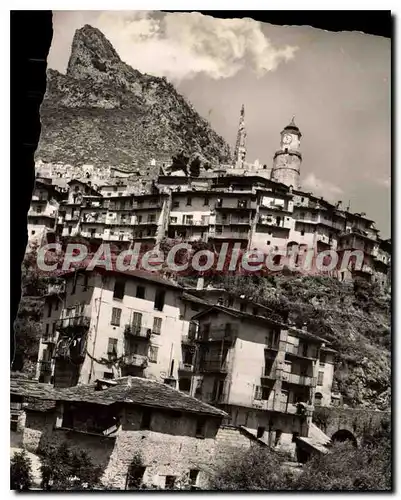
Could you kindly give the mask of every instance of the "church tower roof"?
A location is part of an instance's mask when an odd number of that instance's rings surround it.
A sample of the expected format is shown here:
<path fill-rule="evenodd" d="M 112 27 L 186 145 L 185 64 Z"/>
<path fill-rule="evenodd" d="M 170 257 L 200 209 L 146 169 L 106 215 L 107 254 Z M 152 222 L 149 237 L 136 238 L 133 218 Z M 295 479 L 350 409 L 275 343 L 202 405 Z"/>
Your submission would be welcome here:
<path fill-rule="evenodd" d="M 301 137 L 302 135 L 298 127 L 295 123 L 295 117 L 293 116 L 290 123 L 285 127 L 284 126 L 283 132 L 286 131 L 288 131 L 296 133 Z"/>

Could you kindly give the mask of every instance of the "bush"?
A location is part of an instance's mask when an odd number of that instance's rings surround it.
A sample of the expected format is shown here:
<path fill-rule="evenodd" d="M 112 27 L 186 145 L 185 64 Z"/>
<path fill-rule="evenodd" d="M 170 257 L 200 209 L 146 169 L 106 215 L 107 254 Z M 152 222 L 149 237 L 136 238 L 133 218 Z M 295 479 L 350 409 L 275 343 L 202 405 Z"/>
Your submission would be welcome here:
<path fill-rule="evenodd" d="M 256 447 L 252 447 L 246 450 L 235 452 L 217 468 L 210 481 L 210 488 L 216 490 L 235 490 L 239 491 L 258 490 L 280 490 L 285 489 L 288 482 L 288 473 L 283 472 L 280 466 L 283 460 L 280 455 L 267 448 Z"/>
<path fill-rule="evenodd" d="M 90 490 L 99 486 L 101 475 L 101 469 L 93 464 L 86 452 L 71 452 L 67 444 L 63 443 L 57 448 L 48 448 L 42 451 L 42 463 L 41 467 L 42 479 L 42 488 L 46 490 L 54 490 L 58 491 L 73 490 Z"/>
<path fill-rule="evenodd" d="M 24 451 L 17 453 L 15 453 L 11 460 L 10 467 L 10 471 L 11 489 L 14 490 L 25 491 L 30 489 L 32 482 L 31 461 Z"/>

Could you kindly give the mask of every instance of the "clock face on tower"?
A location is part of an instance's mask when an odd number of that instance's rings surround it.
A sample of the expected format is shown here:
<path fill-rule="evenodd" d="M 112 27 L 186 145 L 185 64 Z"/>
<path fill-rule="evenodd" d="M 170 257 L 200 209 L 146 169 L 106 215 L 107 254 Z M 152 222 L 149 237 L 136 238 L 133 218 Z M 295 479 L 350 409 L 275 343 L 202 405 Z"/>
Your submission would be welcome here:
<path fill-rule="evenodd" d="M 284 135 L 283 139 L 283 143 L 286 144 L 290 144 L 292 142 L 292 138 L 291 135 L 287 134 L 285 135 Z"/>

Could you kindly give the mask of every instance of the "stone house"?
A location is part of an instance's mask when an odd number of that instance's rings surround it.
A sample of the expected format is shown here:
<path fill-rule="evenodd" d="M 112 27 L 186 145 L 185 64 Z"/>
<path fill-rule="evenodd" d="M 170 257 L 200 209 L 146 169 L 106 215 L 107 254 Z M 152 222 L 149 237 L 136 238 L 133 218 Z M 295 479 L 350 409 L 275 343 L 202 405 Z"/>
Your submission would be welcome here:
<path fill-rule="evenodd" d="M 100 379 L 93 384 L 59 389 L 45 384 L 35 384 L 24 381 L 12 381 L 11 390 L 12 397 L 24 401 L 31 399 L 31 403 L 24 403 L 24 422 L 16 432 L 20 437 L 20 446 L 35 454 L 47 446 L 56 446 L 65 442 L 74 450 L 85 450 L 95 464 L 101 467 L 103 472 L 102 483 L 109 489 L 134 489 L 139 483 L 164 489 L 173 488 L 175 483 L 186 478 L 195 487 L 207 488 L 208 478 L 213 471 L 213 465 L 234 448 L 246 448 L 256 443 L 264 444 L 245 429 L 236 428 L 222 422 L 228 417 L 225 412 L 158 382 L 136 377 L 124 377 L 113 381 Z"/>

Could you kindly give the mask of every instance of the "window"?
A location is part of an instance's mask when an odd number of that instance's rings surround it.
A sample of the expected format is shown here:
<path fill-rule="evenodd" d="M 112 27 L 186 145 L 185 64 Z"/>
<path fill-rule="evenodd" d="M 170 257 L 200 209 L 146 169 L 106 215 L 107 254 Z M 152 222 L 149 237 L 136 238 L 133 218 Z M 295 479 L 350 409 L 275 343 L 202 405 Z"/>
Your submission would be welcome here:
<path fill-rule="evenodd" d="M 274 444 L 275 448 L 279 444 L 282 433 L 282 431 L 278 429 L 277 431 L 276 429 L 275 442 Z"/>
<path fill-rule="evenodd" d="M 179 208 L 180 204 L 179 201 L 174 201 L 173 203 L 173 207 L 175 208 Z"/>
<path fill-rule="evenodd" d="M 191 385 L 191 379 L 187 378 L 180 378 L 179 383 L 179 390 L 182 392 L 190 393 Z"/>
<path fill-rule="evenodd" d="M 151 426 L 151 420 L 152 414 L 150 410 L 145 409 L 142 413 L 141 421 L 140 425 L 140 429 L 145 430 L 149 430 Z"/>
<path fill-rule="evenodd" d="M 104 372 L 103 377 L 103 379 L 113 379 L 114 377 L 113 372 Z"/>
<path fill-rule="evenodd" d="M 53 337 L 56 333 L 56 327 L 57 323 L 55 322 L 53 324 L 52 331 Z"/>
<path fill-rule="evenodd" d="M 192 486 L 196 486 L 199 474 L 199 470 L 195 469 L 190 469 L 189 478 Z"/>
<path fill-rule="evenodd" d="M 271 243 L 271 241 L 269 240 L 267 240 L 267 245 L 270 245 Z"/>
<path fill-rule="evenodd" d="M 300 433 L 298 432 L 294 432 L 292 436 L 292 442 L 296 442 L 297 438 L 298 438 Z"/>
<path fill-rule="evenodd" d="M 165 298 L 165 291 L 163 290 L 157 290 L 156 292 L 154 304 L 154 309 L 161 311 L 163 311 L 164 304 Z"/>
<path fill-rule="evenodd" d="M 320 360 L 319 362 L 320 366 L 325 366 L 326 360 L 326 354 L 324 353 L 320 353 Z"/>
<path fill-rule="evenodd" d="M 191 197 L 187 197 L 187 201 L 186 204 L 187 206 L 191 206 L 192 204 L 192 199 Z"/>
<path fill-rule="evenodd" d="M 262 400 L 268 401 L 272 390 L 271 388 L 266 386 L 262 386 L 261 397 Z"/>
<path fill-rule="evenodd" d="M 154 223 L 156 220 L 156 215 L 154 214 L 149 214 L 147 220 L 150 223 Z"/>
<path fill-rule="evenodd" d="M 265 427 L 258 427 L 257 430 L 257 438 L 262 438 L 264 434 L 265 430 Z"/>
<path fill-rule="evenodd" d="M 35 232 L 33 229 L 31 232 L 31 235 L 34 235 L 35 233 Z"/>
<path fill-rule="evenodd" d="M 47 322 L 45 330 L 46 336 L 48 336 L 49 332 L 49 325 Z"/>
<path fill-rule="evenodd" d="M 204 438 L 205 437 L 206 425 L 206 420 L 203 418 L 198 418 L 196 424 L 196 437 L 200 438 Z"/>
<path fill-rule="evenodd" d="M 176 477 L 174 476 L 167 475 L 166 477 L 165 484 L 165 489 L 173 489 L 175 484 Z"/>
<path fill-rule="evenodd" d="M 52 302 L 49 302 L 48 307 L 48 317 L 50 317 L 52 312 Z"/>
<path fill-rule="evenodd" d="M 161 334 L 162 318 L 156 317 L 154 317 L 154 319 L 152 333 L 160 335 Z"/>
<path fill-rule="evenodd" d="M 246 310 L 246 303 L 241 303 L 240 307 L 240 311 L 243 312 L 247 311 Z"/>
<path fill-rule="evenodd" d="M 317 385 L 321 386 L 322 384 L 323 386 L 323 382 L 324 372 L 320 371 L 319 370 L 318 375 Z"/>
<path fill-rule="evenodd" d="M 120 326 L 120 322 L 121 314 L 122 310 L 119 308 L 112 307 L 112 312 L 111 325 L 118 326 Z"/>
<path fill-rule="evenodd" d="M 262 398 L 262 387 L 260 386 L 256 386 L 255 391 L 254 399 L 257 400 L 261 400 Z"/>
<path fill-rule="evenodd" d="M 138 285 L 136 291 L 136 298 L 145 299 L 145 287 L 143 286 Z"/>
<path fill-rule="evenodd" d="M 125 290 L 125 280 L 124 280 L 117 278 L 116 277 L 114 288 L 113 299 L 116 299 L 121 300 L 124 298 Z"/>
<path fill-rule="evenodd" d="M 301 236 L 304 236 L 305 232 L 305 230 L 301 230 L 300 234 L 301 232 Z"/>
<path fill-rule="evenodd" d="M 55 302 L 54 306 L 55 304 L 54 310 L 57 311 L 59 306 L 58 299 L 56 298 Z"/>
<path fill-rule="evenodd" d="M 110 338 L 108 339 L 108 343 L 107 354 L 110 355 L 117 355 L 117 344 L 118 340 L 114 338 Z"/>
<path fill-rule="evenodd" d="M 146 468 L 147 467 L 139 466 L 133 466 L 131 465 L 128 472 L 127 479 L 127 488 L 125 488 L 129 490 L 132 489 L 139 489 L 142 483 L 144 474 L 145 474 Z"/>
<path fill-rule="evenodd" d="M 148 359 L 149 357 L 149 362 L 156 363 L 157 363 L 158 347 L 153 345 L 150 345 L 149 348 Z"/>
<path fill-rule="evenodd" d="M 16 432 L 18 429 L 18 418 L 19 418 L 18 414 L 11 414 L 10 429 L 12 431 Z"/>
<path fill-rule="evenodd" d="M 210 198 L 206 197 L 205 196 L 203 205 L 206 206 L 209 204 L 209 199 Z"/>
<path fill-rule="evenodd" d="M 140 215 L 138 215 L 137 220 L 137 221 L 139 225 L 142 221 L 142 216 Z"/>
<path fill-rule="evenodd" d="M 320 392 L 316 392 L 315 397 L 315 406 L 321 406 L 323 397 L 321 393 Z"/>
<path fill-rule="evenodd" d="M 178 217 L 170 217 L 170 223 L 172 224 L 176 224 L 178 221 Z"/>

